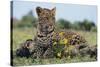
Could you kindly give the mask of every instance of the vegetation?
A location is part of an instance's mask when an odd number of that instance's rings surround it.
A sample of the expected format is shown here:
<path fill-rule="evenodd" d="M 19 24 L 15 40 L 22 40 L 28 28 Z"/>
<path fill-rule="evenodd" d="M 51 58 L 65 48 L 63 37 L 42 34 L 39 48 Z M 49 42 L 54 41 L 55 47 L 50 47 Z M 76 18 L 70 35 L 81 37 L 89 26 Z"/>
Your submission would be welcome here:
<path fill-rule="evenodd" d="M 86 19 L 82 20 L 84 21 L 79 21 L 71 22 L 68 20 L 62 19 L 58 19 L 60 20 L 57 20 L 56 24 L 57 28 L 64 29 L 72 29 L 77 30 L 90 31 L 96 32 L 97 31 L 97 27 L 95 23 L 92 21 L 90 21 Z M 15 19 L 17 18 L 12 18 L 13 22 L 12 21 L 13 25 L 13 28 L 18 28 L 31 27 L 36 27 L 37 22 L 37 18 L 34 17 L 32 11 L 28 11 L 30 12 L 28 13 L 24 16 L 23 16 L 21 20 Z"/>
<path fill-rule="evenodd" d="M 12 43 L 13 47 L 13 52 L 14 56 L 13 63 L 14 67 L 16 65 L 30 65 L 45 64 L 57 64 L 64 63 L 68 63 L 72 62 L 70 63 L 75 62 L 73 63 L 78 62 L 85 62 L 96 61 L 95 58 L 83 57 L 76 57 L 71 59 L 65 58 L 59 59 L 59 58 L 45 59 L 41 60 L 39 59 L 25 58 L 27 57 L 20 58 L 22 57 L 16 57 L 15 54 L 16 49 L 20 47 L 20 43 L 24 42 L 25 41 L 27 40 L 25 39 L 30 39 L 34 38 L 35 34 L 34 32 L 37 30 L 35 28 L 31 28 L 17 29 L 19 28 L 13 30 L 13 45 Z M 91 45 L 95 45 L 97 40 L 95 39 L 97 39 L 96 34 L 97 36 L 96 32 L 90 32 L 78 31 L 74 31 L 79 33 L 83 36 L 84 36 L 89 43 Z"/>

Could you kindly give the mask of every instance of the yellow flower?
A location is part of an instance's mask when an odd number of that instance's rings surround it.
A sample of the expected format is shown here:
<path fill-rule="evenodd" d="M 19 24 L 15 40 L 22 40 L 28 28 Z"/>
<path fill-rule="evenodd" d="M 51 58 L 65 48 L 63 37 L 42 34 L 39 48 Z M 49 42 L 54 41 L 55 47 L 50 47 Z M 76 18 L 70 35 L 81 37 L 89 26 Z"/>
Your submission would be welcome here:
<path fill-rule="evenodd" d="M 57 56 L 60 57 L 61 57 L 61 52 L 57 53 Z"/>
<path fill-rule="evenodd" d="M 68 56 L 68 60 L 69 59 L 72 57 Z"/>
<path fill-rule="evenodd" d="M 59 35 L 62 36 L 64 35 L 64 32 L 60 32 Z"/>
<path fill-rule="evenodd" d="M 58 42 L 54 42 L 53 45 L 56 45 L 57 43 Z"/>
<path fill-rule="evenodd" d="M 66 44 L 68 43 L 68 39 L 64 38 L 63 40 L 65 45 Z"/>
<path fill-rule="evenodd" d="M 65 38 L 61 40 L 60 39 L 60 44 L 62 44 L 67 45 L 68 41 L 69 40 Z"/>
<path fill-rule="evenodd" d="M 68 53 L 68 50 L 66 48 L 65 53 Z"/>
<path fill-rule="evenodd" d="M 60 39 L 59 44 L 63 45 L 65 43 L 63 42 L 65 41 L 61 40 Z"/>

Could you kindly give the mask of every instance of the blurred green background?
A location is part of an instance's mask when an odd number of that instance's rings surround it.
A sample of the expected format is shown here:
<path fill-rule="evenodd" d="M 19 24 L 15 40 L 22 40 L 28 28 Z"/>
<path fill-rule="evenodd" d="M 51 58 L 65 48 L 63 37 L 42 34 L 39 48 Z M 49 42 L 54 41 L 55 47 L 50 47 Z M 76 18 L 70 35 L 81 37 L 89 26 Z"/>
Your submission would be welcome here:
<path fill-rule="evenodd" d="M 72 22 L 68 20 L 61 18 L 62 19 L 58 19 L 55 24 L 56 24 L 56 27 L 62 29 L 71 29 L 76 30 L 89 31 L 96 32 L 97 31 L 97 27 L 95 23 L 94 22 L 87 19 L 85 19 L 82 21 L 76 21 Z M 11 18 L 11 19 L 13 22 L 12 21 L 13 27 L 14 28 L 36 28 L 38 18 L 37 20 L 37 18 L 33 16 L 33 14 L 32 10 L 30 11 L 19 20 L 20 19 L 15 18 Z"/>

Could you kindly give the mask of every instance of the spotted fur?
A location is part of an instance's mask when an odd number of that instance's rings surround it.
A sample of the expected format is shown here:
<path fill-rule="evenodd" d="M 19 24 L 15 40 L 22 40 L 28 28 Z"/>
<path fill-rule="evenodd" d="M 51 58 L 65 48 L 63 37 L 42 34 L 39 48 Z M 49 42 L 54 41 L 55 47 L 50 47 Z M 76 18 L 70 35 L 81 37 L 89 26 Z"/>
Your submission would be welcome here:
<path fill-rule="evenodd" d="M 52 10 L 49 9 L 38 7 L 37 6 L 36 10 L 38 17 L 38 22 L 39 20 L 37 27 L 37 34 L 35 39 L 36 41 L 35 40 L 36 46 L 34 47 L 36 47 L 35 51 L 37 58 L 49 58 L 53 57 L 53 53 L 52 44 L 53 44 L 52 40 L 53 42 L 52 38 L 54 30 L 55 18 L 55 8 L 51 9 Z"/>
<path fill-rule="evenodd" d="M 64 38 L 66 38 L 68 40 L 68 44 L 71 45 L 80 45 L 81 43 L 85 43 L 86 41 L 83 37 L 76 33 L 72 32 L 67 32 L 63 31 L 63 32 L 60 36 L 59 33 L 61 32 L 56 32 L 55 29 L 55 10 L 57 9 L 54 8 L 50 10 L 50 9 L 43 8 L 39 7 L 37 7 L 36 10 L 38 17 L 38 22 L 39 20 L 37 27 L 37 34 L 35 40 L 35 44 L 36 42 L 35 48 L 36 48 L 34 52 L 35 52 L 35 57 L 38 58 L 48 58 L 53 57 L 53 52 L 54 54 L 53 50 L 52 46 L 53 48 L 53 44 L 56 40 L 56 42 L 60 42 L 58 41 Z"/>

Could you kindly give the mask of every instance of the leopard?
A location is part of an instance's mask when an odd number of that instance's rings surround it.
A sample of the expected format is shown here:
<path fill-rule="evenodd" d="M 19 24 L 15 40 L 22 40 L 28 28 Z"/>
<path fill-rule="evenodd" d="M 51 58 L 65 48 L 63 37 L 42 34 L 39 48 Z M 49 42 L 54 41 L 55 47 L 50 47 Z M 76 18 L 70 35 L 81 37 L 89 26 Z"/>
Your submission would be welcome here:
<path fill-rule="evenodd" d="M 52 58 L 54 56 L 53 51 L 52 45 L 53 43 L 52 37 L 54 32 L 55 18 L 55 12 L 56 8 L 50 9 L 43 8 L 39 7 L 37 7 L 36 10 L 38 17 L 37 31 L 36 36 L 34 40 L 36 45 L 35 46 L 36 49 L 33 51 L 34 55 L 33 53 L 33 57 L 38 58 Z"/>

